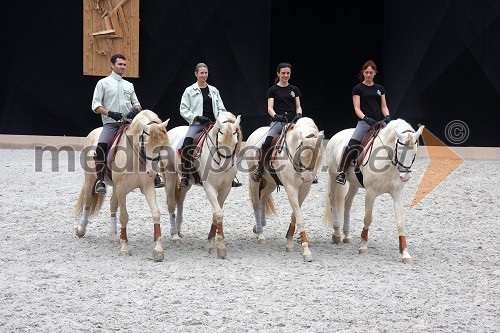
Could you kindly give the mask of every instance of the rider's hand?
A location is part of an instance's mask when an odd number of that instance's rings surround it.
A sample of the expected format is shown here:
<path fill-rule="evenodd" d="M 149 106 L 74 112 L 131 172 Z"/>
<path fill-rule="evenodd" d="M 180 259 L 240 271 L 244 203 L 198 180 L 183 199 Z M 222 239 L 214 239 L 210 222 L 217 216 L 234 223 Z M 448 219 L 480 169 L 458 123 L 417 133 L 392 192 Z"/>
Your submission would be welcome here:
<path fill-rule="evenodd" d="M 296 123 L 301 117 L 302 119 L 302 115 L 301 113 L 297 113 L 295 117 L 294 118 L 293 122 Z"/>
<path fill-rule="evenodd" d="M 365 121 L 368 125 L 372 126 L 376 124 L 376 121 L 374 119 L 367 116 L 364 116 L 363 121 Z"/>
<path fill-rule="evenodd" d="M 196 116 L 194 119 L 194 121 L 196 121 L 203 125 L 205 125 L 211 122 L 210 118 L 209 118 L 205 116 Z"/>
<path fill-rule="evenodd" d="M 108 111 L 108 112 L 107 116 L 115 120 L 116 121 L 118 121 L 122 119 L 122 114 L 118 112 Z"/>
<path fill-rule="evenodd" d="M 284 115 L 276 114 L 273 117 L 273 121 L 280 122 L 287 122 L 287 118 Z"/>
<path fill-rule="evenodd" d="M 127 114 L 126 119 L 130 121 L 131 120 L 137 115 L 140 111 L 136 109 L 133 109 Z"/>
<path fill-rule="evenodd" d="M 386 115 L 388 116 L 385 116 L 384 121 L 387 125 L 391 120 L 391 119 L 390 115 Z"/>

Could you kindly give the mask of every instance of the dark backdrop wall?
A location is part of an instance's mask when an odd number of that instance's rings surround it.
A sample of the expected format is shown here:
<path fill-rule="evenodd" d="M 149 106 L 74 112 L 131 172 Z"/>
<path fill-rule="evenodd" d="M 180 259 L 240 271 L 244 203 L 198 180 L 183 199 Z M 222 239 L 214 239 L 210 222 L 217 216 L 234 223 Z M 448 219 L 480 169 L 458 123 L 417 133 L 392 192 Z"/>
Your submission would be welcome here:
<path fill-rule="evenodd" d="M 242 115 L 244 135 L 267 123 L 266 110 L 266 91 L 273 81 L 277 64 L 282 61 L 292 62 L 293 68 L 291 82 L 301 89 L 304 112 L 315 119 L 328 138 L 341 129 L 353 126 L 356 119 L 351 104 L 351 89 L 358 82 L 357 74 L 362 63 L 367 59 L 373 59 L 379 66 L 377 81 L 385 86 L 391 115 L 406 119 L 414 126 L 422 122 L 447 145 L 445 129 L 450 120 L 462 120 L 468 125 L 470 134 L 462 146 L 498 146 L 500 142 L 493 134 L 499 120 L 500 60 L 500 2 L 491 0 L 420 1 L 416 3 L 393 1 L 354 2 L 310 1 L 293 5 L 283 0 L 242 2 L 230 0 L 203 1 L 199 0 L 142 0 L 140 7 L 140 78 L 132 80 L 142 105 L 158 113 L 162 119 L 171 118 L 169 127 L 184 124 L 177 110 L 183 89 L 194 81 L 193 69 L 197 62 L 206 62 L 210 69 L 209 82 L 219 88 L 227 108 L 234 113 Z M 1 19 L 3 78 L 0 82 L 0 134 L 19 134 L 85 136 L 90 130 L 101 125 L 100 117 L 91 112 L 90 104 L 94 87 L 99 77 L 82 76 L 82 60 L 83 2 L 55 0 L 46 2 L 7 2 L 5 12 L 10 14 Z"/>

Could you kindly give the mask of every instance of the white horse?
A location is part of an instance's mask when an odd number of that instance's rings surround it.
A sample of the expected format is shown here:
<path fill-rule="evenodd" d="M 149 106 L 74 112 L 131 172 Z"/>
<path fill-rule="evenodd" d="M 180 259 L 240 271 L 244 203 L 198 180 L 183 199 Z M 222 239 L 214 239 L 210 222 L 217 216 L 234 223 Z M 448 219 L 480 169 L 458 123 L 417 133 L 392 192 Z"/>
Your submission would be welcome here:
<path fill-rule="evenodd" d="M 274 211 L 274 205 L 272 199 L 272 193 L 278 185 L 269 172 L 274 172 L 285 189 L 292 209 L 291 220 L 286 236 L 287 240 L 285 251 L 289 252 L 293 250 L 294 244 L 293 236 L 297 225 L 302 247 L 304 261 L 311 261 L 312 257 L 305 229 L 305 222 L 301 207 L 310 189 L 313 180 L 321 163 L 322 153 L 323 131 L 319 131 L 313 120 L 307 117 L 301 117 L 293 127 L 289 125 L 285 126 L 281 140 L 276 144 L 270 161 L 272 168 L 265 167 L 261 182 L 255 182 L 249 178 L 249 193 L 256 221 L 254 231 L 257 235 L 259 243 L 265 243 L 265 238 L 263 234 L 263 228 L 266 224 L 266 213 Z M 267 134 L 269 126 L 256 129 L 247 139 L 245 149 L 245 157 L 250 173 L 254 170 L 259 159 L 259 149 Z"/>
<path fill-rule="evenodd" d="M 121 245 L 120 254 L 126 256 L 130 255 L 126 228 L 129 218 L 126 207 L 126 195 L 138 187 L 144 195 L 150 207 L 154 224 L 154 236 L 155 246 L 153 250 L 153 257 L 155 261 L 164 261 L 164 251 L 161 243 L 160 212 L 157 205 L 154 181 L 157 171 L 153 162 L 160 162 L 160 152 L 169 145 L 166 127 L 169 121 L 162 122 L 155 113 L 149 110 L 142 110 L 133 120 L 129 127 L 122 135 L 117 143 L 115 156 L 108 165 L 112 171 L 111 176 L 112 180 L 106 175 L 106 183 L 113 186 L 110 204 L 111 216 L 109 226 L 112 242 L 117 242 L 116 211 L 120 208 L 119 220 L 121 225 L 120 240 Z M 89 217 L 99 212 L 105 199 L 105 195 L 97 195 L 94 190 L 97 179 L 93 157 L 97 146 L 99 136 L 102 131 L 102 127 L 93 130 L 85 139 L 81 158 L 85 158 L 85 179 L 76 204 L 76 210 L 78 214 L 82 214 L 75 232 L 79 238 L 85 235 Z"/>
<path fill-rule="evenodd" d="M 340 243 L 341 237 L 339 216 L 343 216 L 344 220 L 343 229 L 345 243 L 351 242 L 350 229 L 350 212 L 354 198 L 360 187 L 366 188 L 364 226 L 361 235 L 360 254 L 367 252 L 368 231 L 372 221 L 372 211 L 376 197 L 385 193 L 389 193 L 394 201 L 394 209 L 399 237 L 399 249 L 404 263 L 411 263 L 411 257 L 407 250 L 406 237 L 403 218 L 404 195 L 403 191 L 405 183 L 410 179 L 411 168 L 417 153 L 418 141 L 424 127 L 422 125 L 416 132 L 406 121 L 399 119 L 390 122 L 386 127 L 381 129 L 374 139 L 373 144 L 359 162 L 359 172 L 357 177 L 353 166 L 349 167 L 346 173 L 346 178 L 349 184 L 348 191 L 346 185 L 341 185 L 335 182 L 336 175 L 343 151 L 354 131 L 352 128 L 343 130 L 334 135 L 327 144 L 326 153 L 327 165 L 329 169 L 329 184 L 326 192 L 325 221 L 331 228 L 333 224 L 333 232 L 332 239 L 335 244 Z"/>
<path fill-rule="evenodd" d="M 237 170 L 236 160 L 242 145 L 242 135 L 240 127 L 240 117 L 225 111 L 226 121 L 221 121 L 218 117 L 206 136 L 203 143 L 193 161 L 202 181 L 202 186 L 213 209 L 211 228 L 208 237 L 210 254 L 216 250 L 219 258 L 225 258 L 227 254 L 224 240 L 223 225 L 223 205 L 230 192 Z M 193 177 L 190 177 L 190 182 L 188 188 L 178 188 L 181 171 L 181 157 L 176 153 L 187 133 L 188 126 L 179 126 L 169 130 L 168 134 L 174 148 L 174 153 L 170 155 L 167 170 L 164 174 L 166 181 L 165 189 L 171 226 L 170 232 L 173 243 L 180 243 L 180 232 L 183 219 L 183 204 L 187 193 L 193 183 Z M 217 233 L 217 243 L 215 238 Z"/>

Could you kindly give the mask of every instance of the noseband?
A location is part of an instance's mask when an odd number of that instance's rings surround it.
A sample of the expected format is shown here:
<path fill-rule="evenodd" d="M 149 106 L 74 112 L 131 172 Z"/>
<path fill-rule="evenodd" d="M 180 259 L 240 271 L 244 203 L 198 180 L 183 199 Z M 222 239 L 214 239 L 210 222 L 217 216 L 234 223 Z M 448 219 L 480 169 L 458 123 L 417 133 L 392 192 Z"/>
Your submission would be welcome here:
<path fill-rule="evenodd" d="M 406 144 L 400 141 L 399 142 L 399 137 L 397 141 L 396 140 L 396 145 L 394 149 L 394 160 L 390 162 L 394 165 L 398 167 L 398 171 L 401 172 L 407 173 L 411 172 L 411 168 L 415 160 L 416 156 L 416 154 L 414 155 L 412 160 L 409 166 L 406 166 L 402 163 L 399 160 L 397 150 L 398 152 L 398 145 L 401 145 L 405 147 L 409 147 L 410 143 L 410 141 Z M 414 131 L 408 130 L 405 131 L 401 133 L 406 133 L 411 132 L 409 133 L 414 133 Z M 418 146 L 418 138 L 414 144 Z"/>
<path fill-rule="evenodd" d="M 239 137 L 239 133 L 237 128 L 232 134 L 233 136 L 237 134 L 237 140 L 234 148 L 232 152 L 228 155 L 223 154 L 220 152 L 219 143 L 219 134 L 224 135 L 220 128 L 219 128 L 216 134 L 215 143 L 213 142 L 212 138 L 208 135 L 209 140 L 212 144 L 215 149 L 217 156 L 219 159 L 219 161 L 217 161 L 211 149 L 209 149 L 210 155 L 211 155 L 213 160 L 216 164 L 220 166 L 221 164 L 221 160 L 224 159 L 231 159 L 232 161 L 231 168 L 234 164 L 234 158 L 238 147 Z M 226 123 L 230 121 L 225 121 L 222 123 Z"/>
<path fill-rule="evenodd" d="M 149 136 L 150 134 L 143 130 L 139 138 L 140 143 L 139 144 L 139 151 L 136 150 L 133 145 L 130 141 L 130 139 L 128 139 L 133 148 L 139 156 L 141 164 L 145 165 L 147 160 L 152 161 L 159 161 L 160 159 L 160 153 L 157 154 L 159 155 L 153 158 L 146 155 L 145 147 L 146 143 L 145 140 L 145 136 Z M 153 121 L 152 121 L 147 124 L 148 125 L 154 124 L 152 123 L 158 124 L 157 122 Z M 160 146 L 160 152 L 163 148 L 163 146 Z"/>

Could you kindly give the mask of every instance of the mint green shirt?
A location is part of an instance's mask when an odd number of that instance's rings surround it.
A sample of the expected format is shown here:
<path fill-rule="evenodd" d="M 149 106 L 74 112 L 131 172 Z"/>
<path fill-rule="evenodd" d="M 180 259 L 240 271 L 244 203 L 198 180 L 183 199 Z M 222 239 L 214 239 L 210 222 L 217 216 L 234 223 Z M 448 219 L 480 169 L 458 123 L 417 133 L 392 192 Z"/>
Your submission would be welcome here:
<path fill-rule="evenodd" d="M 96 85 L 93 96 L 92 105 L 92 110 L 97 113 L 96 109 L 101 106 L 110 111 L 122 113 L 125 116 L 131 111 L 133 107 L 140 104 L 135 93 L 133 84 L 123 78 L 119 75 L 111 71 L 111 74 L 104 78 L 100 79 Z M 102 117 L 103 124 L 116 122 L 115 120 L 105 115 L 101 115 Z"/>

